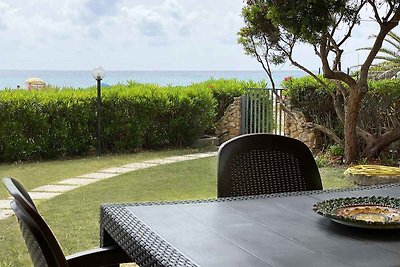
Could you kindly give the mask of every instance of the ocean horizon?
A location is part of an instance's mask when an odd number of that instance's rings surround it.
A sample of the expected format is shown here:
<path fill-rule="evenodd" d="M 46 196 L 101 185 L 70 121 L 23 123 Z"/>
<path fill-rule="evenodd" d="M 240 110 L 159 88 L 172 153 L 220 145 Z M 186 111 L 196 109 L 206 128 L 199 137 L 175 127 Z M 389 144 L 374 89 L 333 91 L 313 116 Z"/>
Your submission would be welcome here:
<path fill-rule="evenodd" d="M 130 81 L 135 81 L 141 83 L 152 83 L 162 85 L 189 85 L 193 83 L 201 82 L 212 78 L 217 79 L 223 78 L 227 79 L 231 79 L 259 81 L 264 80 L 269 83 L 268 77 L 264 71 L 106 71 L 102 83 L 108 85 L 112 85 L 120 83 L 124 84 Z M 86 71 L 84 70 L 0 70 L 0 90 L 7 88 L 14 89 L 18 86 L 22 89 L 26 88 L 25 80 L 33 77 L 43 79 L 48 84 L 53 86 L 62 87 L 84 88 L 95 85 L 95 81 L 91 74 L 91 70 Z M 301 77 L 307 74 L 299 70 L 279 70 L 273 72 L 274 78 L 277 88 L 286 76 Z"/>

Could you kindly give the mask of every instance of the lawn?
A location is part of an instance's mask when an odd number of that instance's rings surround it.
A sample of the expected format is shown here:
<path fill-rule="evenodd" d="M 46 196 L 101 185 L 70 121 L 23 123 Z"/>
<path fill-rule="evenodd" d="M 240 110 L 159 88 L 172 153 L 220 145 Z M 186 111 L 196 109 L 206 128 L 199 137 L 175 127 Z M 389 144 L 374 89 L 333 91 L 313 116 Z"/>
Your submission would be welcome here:
<path fill-rule="evenodd" d="M 55 233 L 65 253 L 69 254 L 98 246 L 99 240 L 99 208 L 102 203 L 113 202 L 128 202 L 166 200 L 215 198 L 216 194 L 216 158 L 209 158 L 162 165 L 129 173 L 105 180 L 68 192 L 50 200 L 41 202 L 38 207 L 41 213 Z M 31 266 L 30 261 L 14 216 L 5 220 L 0 221 L 0 266 Z M 324 167 L 320 169 L 323 180 L 324 188 L 334 188 L 353 185 L 342 178 L 343 168 Z M 49 164 L 56 170 L 61 163 L 54 162 Z"/>
<path fill-rule="evenodd" d="M 43 162 L 33 162 L 13 164 L 0 164 L 0 178 L 7 176 L 17 178 L 29 190 L 39 186 L 54 183 L 63 179 L 73 177 L 92 172 L 97 171 L 101 169 L 123 165 L 128 163 L 180 155 L 199 152 L 198 150 L 192 149 L 170 149 L 172 150 L 147 151 L 131 154 L 109 155 L 105 155 L 99 158 L 95 156 L 68 160 L 59 160 Z M 8 194 L 4 187 L 0 186 L 0 199 L 6 198 Z"/>

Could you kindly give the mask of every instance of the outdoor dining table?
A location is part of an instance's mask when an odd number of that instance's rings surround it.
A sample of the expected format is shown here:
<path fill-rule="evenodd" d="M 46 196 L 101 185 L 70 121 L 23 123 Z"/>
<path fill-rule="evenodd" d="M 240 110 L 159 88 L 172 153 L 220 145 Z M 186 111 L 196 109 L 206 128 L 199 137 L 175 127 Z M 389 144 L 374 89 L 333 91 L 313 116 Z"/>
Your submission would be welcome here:
<path fill-rule="evenodd" d="M 334 198 L 368 196 L 387 196 L 396 197 L 400 196 L 400 184 L 388 184 L 379 186 L 359 187 L 339 190 L 311 191 L 192 201 L 158 202 L 114 204 L 105 204 L 101 205 L 100 226 L 101 246 L 117 243 L 139 266 L 202 266 L 206 267 L 241 266 L 336 266 L 400 266 L 400 229 L 365 229 L 339 224 L 314 212 L 313 204 L 320 201 Z"/>

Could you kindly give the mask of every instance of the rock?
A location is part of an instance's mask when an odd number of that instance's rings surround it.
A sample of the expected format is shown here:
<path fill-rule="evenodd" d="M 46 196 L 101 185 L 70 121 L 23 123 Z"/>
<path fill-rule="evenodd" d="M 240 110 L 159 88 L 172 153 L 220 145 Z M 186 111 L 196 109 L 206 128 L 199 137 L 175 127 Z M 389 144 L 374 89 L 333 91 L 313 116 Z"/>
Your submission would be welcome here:
<path fill-rule="evenodd" d="M 196 148 L 198 148 L 209 147 L 218 145 L 218 141 L 219 141 L 217 137 L 210 137 L 212 136 L 208 137 L 196 139 L 192 146 Z"/>

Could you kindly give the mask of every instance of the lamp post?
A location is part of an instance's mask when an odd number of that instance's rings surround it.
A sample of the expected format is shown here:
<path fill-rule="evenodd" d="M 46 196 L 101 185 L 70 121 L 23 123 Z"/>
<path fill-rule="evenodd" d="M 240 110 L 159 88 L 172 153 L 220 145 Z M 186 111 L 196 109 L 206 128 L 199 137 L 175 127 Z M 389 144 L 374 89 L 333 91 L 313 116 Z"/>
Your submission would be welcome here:
<path fill-rule="evenodd" d="M 101 133 L 101 80 L 104 78 L 105 74 L 104 69 L 101 67 L 97 67 L 93 69 L 92 74 L 94 78 L 97 82 L 97 146 L 96 153 L 98 157 L 101 155 L 102 140 Z"/>

